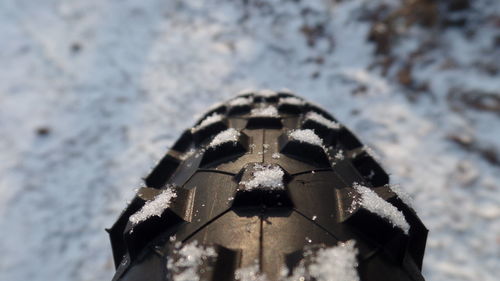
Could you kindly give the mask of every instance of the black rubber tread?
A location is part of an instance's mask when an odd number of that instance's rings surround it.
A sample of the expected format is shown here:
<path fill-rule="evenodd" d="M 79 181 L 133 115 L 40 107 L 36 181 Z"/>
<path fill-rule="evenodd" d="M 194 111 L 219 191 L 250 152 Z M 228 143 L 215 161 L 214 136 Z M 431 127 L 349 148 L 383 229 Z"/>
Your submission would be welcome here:
<path fill-rule="evenodd" d="M 423 280 L 421 270 L 427 234 L 427 230 L 414 212 L 388 187 L 389 177 L 354 134 L 344 127 L 330 128 L 304 117 L 308 112 L 313 111 L 332 121 L 338 121 L 323 109 L 306 102 L 302 105 L 280 103 L 280 98 L 296 97 L 288 92 L 279 92 L 274 96 L 264 96 L 256 92 L 243 95 L 252 98 L 253 103 L 235 106 L 229 101 L 207 112 L 194 126 L 201 124 L 205 118 L 219 113 L 223 118 L 203 128 L 187 130 L 145 179 L 146 186 L 140 190 L 112 227 L 108 229 L 117 271 L 113 280 L 148 280 L 152 281 L 175 280 L 176 272 L 169 270 L 167 264 L 179 260 L 178 251 L 182 246 L 196 241 L 201 247 L 212 247 L 218 256 L 204 259 L 198 268 L 199 280 L 226 281 L 235 280 L 235 273 L 238 269 L 254 266 L 270 281 L 279 279 L 282 268 L 292 270 L 307 258 L 306 249 L 334 246 L 339 242 L 355 240 L 357 250 L 358 272 L 361 280 Z M 353 187 L 356 183 L 367 186 L 379 196 L 402 212 L 410 227 L 408 235 L 377 215 L 355 204 L 361 197 Z M 284 190 L 258 190 L 244 191 L 239 182 L 248 179 L 261 163 L 284 170 Z M 177 195 L 160 217 L 153 217 L 134 225 L 128 219 L 167 187 L 175 190 Z M 310 129 L 323 139 L 324 147 L 312 145 L 289 138 L 289 132 L 298 129 Z M 241 132 L 237 141 L 213 147 L 209 146 L 214 136 L 228 128 L 233 128 Z M 276 106 L 279 116 L 265 117 L 251 116 L 252 109 L 269 105 Z"/>

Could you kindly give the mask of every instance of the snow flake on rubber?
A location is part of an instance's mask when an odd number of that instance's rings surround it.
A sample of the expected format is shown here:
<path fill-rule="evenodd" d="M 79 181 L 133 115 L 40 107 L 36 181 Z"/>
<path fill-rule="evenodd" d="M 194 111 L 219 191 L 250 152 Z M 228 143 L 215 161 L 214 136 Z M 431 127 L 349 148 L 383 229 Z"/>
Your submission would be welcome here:
<path fill-rule="evenodd" d="M 301 106 L 305 104 L 305 101 L 299 98 L 295 97 L 284 97 L 279 99 L 279 103 L 277 104 L 281 105 L 285 104 L 288 105 L 292 105 Z"/>
<path fill-rule="evenodd" d="M 353 239 L 345 242 L 340 242 L 337 246 L 321 249 L 317 251 L 310 264 L 306 267 L 303 260 L 296 268 L 291 276 L 287 277 L 288 271 L 286 268 L 281 272 L 282 280 L 290 281 L 305 280 L 307 275 L 318 281 L 359 281 L 360 279 L 357 270 L 358 265 L 357 256 L 358 252 Z"/>
<path fill-rule="evenodd" d="M 360 201 L 353 201 L 352 208 L 357 208 L 355 207 L 360 206 L 369 211 L 385 219 L 391 223 L 394 227 L 398 227 L 406 234 L 408 234 L 410 227 L 404 216 L 402 212 L 400 211 L 394 206 L 387 202 L 376 194 L 374 191 L 367 187 L 361 185 L 355 182 L 353 188 L 361 195 Z"/>
<path fill-rule="evenodd" d="M 381 158 L 372 148 L 365 145 L 362 147 L 362 151 L 366 152 L 366 153 L 374 159 L 378 161 L 380 161 Z"/>
<path fill-rule="evenodd" d="M 223 131 L 216 135 L 213 139 L 208 146 L 209 147 L 215 147 L 219 145 L 224 143 L 231 142 L 235 143 L 239 140 L 238 139 L 241 134 L 240 132 L 233 128 L 229 128 L 229 129 Z"/>
<path fill-rule="evenodd" d="M 271 105 L 268 105 L 270 106 L 259 108 L 255 108 L 251 110 L 251 116 L 256 117 L 276 117 L 278 116 L 278 112 L 277 108 Z"/>
<path fill-rule="evenodd" d="M 340 149 L 339 152 L 338 150 L 334 157 L 336 160 L 343 160 L 344 158 L 343 150 Z"/>
<path fill-rule="evenodd" d="M 255 93 L 259 96 L 267 98 L 273 97 L 277 95 L 277 92 L 276 92 L 272 90 L 266 89 L 262 89 L 264 90 L 260 90 Z"/>
<path fill-rule="evenodd" d="M 251 190 L 256 188 L 269 189 L 271 190 L 276 189 L 284 189 L 283 176 L 284 178 L 284 172 L 279 166 L 275 166 L 256 164 L 254 167 L 255 171 L 253 174 L 251 179 L 247 181 L 240 181 L 239 184 L 244 186 L 246 190 Z"/>
<path fill-rule="evenodd" d="M 191 129 L 191 132 L 194 133 L 209 126 L 210 125 L 223 120 L 223 115 L 217 113 L 213 113 L 213 114 L 205 118 L 200 124 L 196 126 Z"/>
<path fill-rule="evenodd" d="M 239 97 L 234 99 L 228 102 L 231 107 L 235 107 L 249 105 L 253 102 L 253 98 L 251 97 Z"/>
<path fill-rule="evenodd" d="M 298 129 L 289 132 L 289 136 L 292 140 L 296 140 L 300 142 L 304 142 L 322 147 L 323 147 L 323 141 L 313 130 L 309 129 Z"/>
<path fill-rule="evenodd" d="M 402 189 L 400 185 L 397 185 L 393 184 L 391 185 L 387 185 L 398 197 L 404 203 L 408 206 L 411 207 L 413 207 L 413 200 L 409 194 L 404 190 Z"/>
<path fill-rule="evenodd" d="M 256 264 L 246 267 L 237 269 L 235 272 L 235 280 L 242 281 L 266 281 L 268 280 L 264 274 L 259 273 L 259 267 L 258 263 L 254 263 Z"/>
<path fill-rule="evenodd" d="M 177 197 L 177 195 L 170 185 L 167 189 L 163 190 L 160 194 L 156 195 L 154 199 L 146 202 L 144 206 L 138 211 L 129 217 L 129 221 L 133 223 L 134 225 L 146 220 L 151 217 L 156 216 L 160 217 L 164 210 L 168 208 L 170 203 L 173 198 Z"/>
<path fill-rule="evenodd" d="M 333 247 L 319 250 L 313 263 L 309 267 L 309 274 L 318 281 L 332 281 L 336 280 L 343 281 L 359 281 L 359 277 L 356 269 L 358 265 L 357 258 L 356 258 L 358 251 L 355 247 L 355 240 L 350 240 Z"/>
<path fill-rule="evenodd" d="M 168 270 L 173 273 L 173 281 L 200 281 L 199 267 L 209 258 L 213 258 L 217 257 L 216 251 L 211 247 L 205 247 L 199 246 L 197 240 L 185 245 L 179 250 L 174 250 L 174 254 L 178 254 L 178 258 L 174 260 L 169 258 L 167 265 Z"/>
<path fill-rule="evenodd" d="M 188 151 L 182 154 L 179 158 L 183 161 L 189 158 L 194 155 L 197 151 L 197 150 L 193 148 Z"/>
<path fill-rule="evenodd" d="M 334 121 L 330 120 L 322 115 L 317 113 L 313 111 L 309 111 L 305 116 L 305 120 L 310 120 L 315 122 L 328 128 L 333 129 L 339 129 L 341 125 L 338 123 Z"/>

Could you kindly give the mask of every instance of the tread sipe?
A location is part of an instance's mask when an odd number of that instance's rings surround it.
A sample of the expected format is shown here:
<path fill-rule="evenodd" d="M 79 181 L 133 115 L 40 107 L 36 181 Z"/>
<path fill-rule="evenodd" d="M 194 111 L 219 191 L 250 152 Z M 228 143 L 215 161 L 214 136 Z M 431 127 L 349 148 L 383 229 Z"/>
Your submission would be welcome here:
<path fill-rule="evenodd" d="M 109 231 L 116 269 L 114 281 L 202 281 L 263 280 L 297 281 L 301 280 L 322 281 L 392 281 L 423 281 L 421 270 L 427 234 L 427 230 L 411 207 L 408 198 L 398 187 L 390 185 L 388 175 L 354 134 L 340 124 L 328 112 L 288 92 L 265 90 L 243 94 L 209 111 L 193 128 L 186 130 L 145 179 L 145 183 Z"/>

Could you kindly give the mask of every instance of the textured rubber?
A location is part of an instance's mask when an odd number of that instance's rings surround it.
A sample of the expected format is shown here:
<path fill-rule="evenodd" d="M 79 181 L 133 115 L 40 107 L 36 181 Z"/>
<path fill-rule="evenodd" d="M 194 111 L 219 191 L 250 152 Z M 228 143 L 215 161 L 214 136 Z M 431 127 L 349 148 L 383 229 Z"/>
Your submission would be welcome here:
<path fill-rule="evenodd" d="M 139 280 L 211 280 L 215 281 L 244 280 L 292 280 L 291 273 L 310 259 L 317 249 L 332 247 L 349 240 L 355 241 L 357 265 L 356 270 L 360 280 L 374 281 L 409 280 L 424 280 L 421 273 L 427 230 L 412 209 L 390 188 L 388 176 L 356 137 L 346 128 L 338 124 L 334 118 L 324 110 L 286 92 L 263 91 L 243 94 L 238 102 L 230 101 L 211 110 L 190 130 L 186 130 L 172 148 L 145 179 L 145 184 L 109 231 L 117 271 L 113 279 L 126 281 Z M 410 227 L 408 234 L 387 219 L 359 204 L 361 196 L 354 187 L 357 183 L 367 187 L 403 214 Z M 283 171 L 283 188 L 258 188 L 246 190 L 242 183 L 247 182 L 263 164 Z M 166 189 L 175 190 L 176 196 L 164 211 L 138 223 L 132 223 L 129 218 Z M 295 139 L 289 134 L 294 130 L 312 129 L 321 139 L 323 146 Z M 232 141 L 210 147 L 214 137 L 229 128 L 235 128 L 240 134 Z M 301 280 L 343 280 L 342 276 L 316 277 L 306 272 Z M 187 245 L 197 245 L 198 249 L 187 256 L 182 256 L 182 248 Z M 331 121 L 330 126 L 313 118 L 308 118 L 312 111 Z M 258 275 L 241 274 L 241 269 L 257 268 Z M 278 111 L 261 114 L 255 111 L 273 106 Z"/>

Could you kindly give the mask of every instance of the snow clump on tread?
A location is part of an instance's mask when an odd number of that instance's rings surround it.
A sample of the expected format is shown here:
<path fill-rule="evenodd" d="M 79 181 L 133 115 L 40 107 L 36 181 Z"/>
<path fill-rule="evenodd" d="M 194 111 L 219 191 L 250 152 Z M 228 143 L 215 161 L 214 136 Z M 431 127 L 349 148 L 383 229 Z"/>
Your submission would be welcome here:
<path fill-rule="evenodd" d="M 300 106 L 305 104 L 305 101 L 299 98 L 295 97 L 286 97 L 284 98 L 280 98 L 278 104 L 281 105 L 283 104 L 294 105 Z"/>
<path fill-rule="evenodd" d="M 242 281 L 266 281 L 268 280 L 265 275 L 259 273 L 259 266 L 256 262 L 254 265 L 242 268 L 240 268 L 235 271 L 235 280 Z"/>
<path fill-rule="evenodd" d="M 146 202 L 144 206 L 138 211 L 129 217 L 129 221 L 133 223 L 134 225 L 146 220 L 151 217 L 156 216 L 160 217 L 164 210 L 168 208 L 171 200 L 177 196 L 174 190 L 170 187 L 166 188 L 168 189 L 163 190 L 160 194 L 156 195 L 154 199 Z"/>
<path fill-rule="evenodd" d="M 220 133 L 216 135 L 210 143 L 208 147 L 215 147 L 221 144 L 229 142 L 237 142 L 240 135 L 240 132 L 233 128 L 228 128 L 230 129 L 225 130 Z"/>
<path fill-rule="evenodd" d="M 400 185 L 393 184 L 391 185 L 387 185 L 398 197 L 404 203 L 408 206 L 413 208 L 413 200 L 409 194 L 404 190 L 402 189 Z"/>
<path fill-rule="evenodd" d="M 288 270 L 284 267 L 281 273 L 282 280 L 290 281 L 305 280 L 307 275 L 308 275 L 318 281 L 360 281 L 357 270 L 358 264 L 357 257 L 358 251 L 355 247 L 355 240 L 350 240 L 345 242 L 341 242 L 336 246 L 327 248 L 319 249 L 316 253 L 310 264 L 306 267 L 303 260 L 294 270 L 292 276 L 286 277 L 288 274 Z"/>
<path fill-rule="evenodd" d="M 196 153 L 197 151 L 197 150 L 193 148 L 191 149 L 180 156 L 179 158 L 183 161 L 187 159 Z"/>
<path fill-rule="evenodd" d="M 251 97 L 239 97 L 229 101 L 228 105 L 229 104 L 232 107 L 242 106 L 249 105 L 253 102 L 253 98 Z"/>
<path fill-rule="evenodd" d="M 305 117 L 305 120 L 310 120 L 322 125 L 328 128 L 333 129 L 338 129 L 340 128 L 340 124 L 334 121 L 330 120 L 322 115 L 317 113 L 313 111 L 311 111 L 307 113 Z"/>
<path fill-rule="evenodd" d="M 257 91 L 257 95 L 263 97 L 267 98 L 276 96 L 277 94 L 278 93 L 272 90 L 266 89 L 261 90 Z"/>
<path fill-rule="evenodd" d="M 201 121 L 199 125 L 196 126 L 191 129 L 191 132 L 194 133 L 210 125 L 220 121 L 223 120 L 223 115 L 217 113 L 213 113 L 213 114 L 207 117 Z"/>
<path fill-rule="evenodd" d="M 402 212 L 400 211 L 394 206 L 387 202 L 376 194 L 374 191 L 367 187 L 361 185 L 356 182 L 353 187 L 361 196 L 361 201 L 359 202 L 353 201 L 353 204 L 358 204 L 365 209 L 375 214 L 376 214 L 390 222 L 394 227 L 398 227 L 407 235 L 410 227 L 404 216 Z"/>
<path fill-rule="evenodd" d="M 319 146 L 323 147 L 323 142 L 322 140 L 313 130 L 309 129 L 299 129 L 289 132 L 289 137 L 294 140 L 296 140 L 300 142 L 305 142 L 310 144 Z"/>
<path fill-rule="evenodd" d="M 216 251 L 211 247 L 203 247 L 198 245 L 197 240 L 185 245 L 181 249 L 176 252 L 179 256 L 178 260 L 169 259 L 167 265 L 168 269 L 173 272 L 173 281 L 199 281 L 200 277 L 198 271 L 199 268 L 207 258 L 212 257 L 216 257 L 217 255 Z"/>
<path fill-rule="evenodd" d="M 278 111 L 275 106 L 269 106 L 261 108 L 255 108 L 251 110 L 251 115 L 255 117 L 274 117 L 278 116 Z"/>
<path fill-rule="evenodd" d="M 309 267 L 309 274 L 318 281 L 359 281 L 359 277 L 356 269 L 358 265 L 357 258 L 356 258 L 358 251 L 355 247 L 355 240 L 350 240 L 333 247 L 319 250 L 314 262 Z"/>
<path fill-rule="evenodd" d="M 266 189 L 283 189 L 284 187 L 283 181 L 284 171 L 280 167 L 276 166 L 266 166 L 259 164 L 254 166 L 256 171 L 253 174 L 252 178 L 248 181 L 241 181 L 240 184 L 245 186 L 245 190 L 251 190 L 260 187 Z"/>
<path fill-rule="evenodd" d="M 338 160 L 342 160 L 344 159 L 344 155 L 342 150 L 341 150 L 337 151 L 337 152 L 334 157 L 336 157 L 334 158 Z"/>

